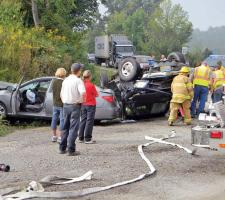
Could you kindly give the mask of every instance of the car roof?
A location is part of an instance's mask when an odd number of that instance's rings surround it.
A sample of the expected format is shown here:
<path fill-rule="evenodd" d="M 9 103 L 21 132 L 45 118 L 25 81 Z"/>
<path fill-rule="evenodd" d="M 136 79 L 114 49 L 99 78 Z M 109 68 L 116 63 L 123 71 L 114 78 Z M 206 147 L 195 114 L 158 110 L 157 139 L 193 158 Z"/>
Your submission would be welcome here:
<path fill-rule="evenodd" d="M 206 62 L 209 66 L 213 67 L 211 66 L 216 66 L 218 61 L 222 61 L 224 67 L 225 65 L 225 55 L 211 55 L 205 59 L 204 62 Z"/>

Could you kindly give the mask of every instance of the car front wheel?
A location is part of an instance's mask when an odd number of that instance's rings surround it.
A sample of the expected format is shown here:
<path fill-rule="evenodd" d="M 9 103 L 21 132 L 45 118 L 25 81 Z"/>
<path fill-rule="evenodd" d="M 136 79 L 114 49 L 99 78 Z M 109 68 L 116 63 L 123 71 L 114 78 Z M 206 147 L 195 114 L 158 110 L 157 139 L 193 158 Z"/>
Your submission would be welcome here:
<path fill-rule="evenodd" d="M 5 105 L 2 103 L 0 103 L 0 118 L 2 118 L 6 117 L 7 112 L 6 109 Z"/>

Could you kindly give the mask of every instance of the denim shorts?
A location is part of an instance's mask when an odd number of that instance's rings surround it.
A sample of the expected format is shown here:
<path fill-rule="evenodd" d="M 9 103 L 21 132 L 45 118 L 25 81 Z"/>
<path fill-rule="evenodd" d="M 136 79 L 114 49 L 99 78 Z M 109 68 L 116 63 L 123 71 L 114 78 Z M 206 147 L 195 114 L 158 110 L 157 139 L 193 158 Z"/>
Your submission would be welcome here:
<path fill-rule="evenodd" d="M 53 112 L 51 126 L 52 129 L 55 130 L 57 129 L 57 125 L 59 121 L 60 123 L 60 125 L 59 128 L 61 132 L 63 129 L 64 122 L 63 113 L 63 107 L 59 107 L 53 106 Z"/>

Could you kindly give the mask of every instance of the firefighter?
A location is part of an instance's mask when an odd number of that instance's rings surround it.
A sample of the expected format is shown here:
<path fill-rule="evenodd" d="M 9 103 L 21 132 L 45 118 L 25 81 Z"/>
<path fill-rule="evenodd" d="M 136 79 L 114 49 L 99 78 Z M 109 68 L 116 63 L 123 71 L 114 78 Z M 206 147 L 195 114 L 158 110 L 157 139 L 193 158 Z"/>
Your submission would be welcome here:
<path fill-rule="evenodd" d="M 215 70 L 212 75 L 212 79 L 211 83 L 212 87 L 211 89 L 212 95 L 212 99 L 213 103 L 214 103 L 218 102 L 222 100 L 223 92 L 223 86 L 225 83 L 225 77 L 223 69 L 222 71 L 222 66 L 219 64 L 217 64 L 215 68 Z"/>
<path fill-rule="evenodd" d="M 204 112 L 205 104 L 207 100 L 209 91 L 210 84 L 211 70 L 207 63 L 202 63 L 201 66 L 195 68 L 193 75 L 191 79 L 193 83 L 194 87 L 194 97 L 191 106 L 191 114 L 194 119 L 197 113 L 197 117 L 199 114 Z M 199 106 L 196 113 L 196 107 L 197 101 L 200 101 Z"/>
<path fill-rule="evenodd" d="M 191 123 L 191 117 L 190 110 L 191 100 L 193 96 L 193 89 L 192 84 L 188 77 L 190 72 L 189 68 L 185 66 L 181 68 L 179 75 L 176 76 L 173 81 L 171 87 L 172 95 L 172 99 L 170 103 L 170 115 L 168 121 L 169 126 L 172 126 L 175 121 L 177 120 L 178 111 L 181 107 L 183 109 L 184 115 L 184 123 L 187 123 L 185 124 L 190 125 Z"/>
<path fill-rule="evenodd" d="M 225 66 L 224 68 L 223 64 L 221 60 L 217 62 L 217 66 L 221 67 L 220 68 L 224 73 L 225 75 Z"/>

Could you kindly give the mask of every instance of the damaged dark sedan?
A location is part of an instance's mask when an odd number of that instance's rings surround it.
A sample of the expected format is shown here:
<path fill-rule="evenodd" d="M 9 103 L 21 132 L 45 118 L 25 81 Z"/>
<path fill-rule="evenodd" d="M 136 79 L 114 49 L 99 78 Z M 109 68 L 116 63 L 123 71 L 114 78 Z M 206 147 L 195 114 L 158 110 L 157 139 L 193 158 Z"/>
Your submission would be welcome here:
<path fill-rule="evenodd" d="M 180 52 L 175 52 L 170 54 L 166 60 L 157 62 L 155 61 L 153 62 L 145 56 L 144 58 L 140 56 L 138 57 L 130 57 L 123 59 L 119 66 L 117 74 L 113 76 L 110 81 L 105 73 L 101 73 L 101 87 L 105 88 L 109 88 L 113 90 L 120 104 L 122 112 L 122 118 L 137 118 L 140 116 L 146 116 L 163 115 L 167 113 L 169 108 L 169 103 L 171 99 L 171 84 L 174 77 L 178 74 L 181 67 L 185 65 L 186 62 L 184 56 Z"/>

